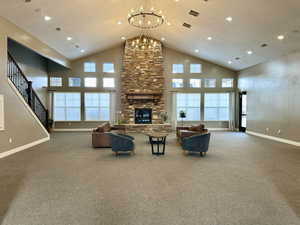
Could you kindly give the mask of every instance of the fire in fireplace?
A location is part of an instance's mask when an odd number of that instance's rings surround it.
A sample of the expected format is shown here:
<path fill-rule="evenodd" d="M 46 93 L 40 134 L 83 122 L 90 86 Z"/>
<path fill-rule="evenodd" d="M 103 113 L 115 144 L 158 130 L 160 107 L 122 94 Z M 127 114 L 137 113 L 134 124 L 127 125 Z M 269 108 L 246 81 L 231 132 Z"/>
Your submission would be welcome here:
<path fill-rule="evenodd" d="M 138 124 L 151 124 L 152 122 L 152 109 L 148 108 L 136 108 L 135 111 L 135 123 Z"/>

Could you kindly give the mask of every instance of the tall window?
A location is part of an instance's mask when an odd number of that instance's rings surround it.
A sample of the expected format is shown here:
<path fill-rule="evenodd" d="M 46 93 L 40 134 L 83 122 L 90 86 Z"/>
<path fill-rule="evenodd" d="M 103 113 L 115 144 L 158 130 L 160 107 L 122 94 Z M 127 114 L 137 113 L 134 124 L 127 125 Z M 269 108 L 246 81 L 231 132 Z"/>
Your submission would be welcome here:
<path fill-rule="evenodd" d="M 54 95 L 54 120 L 57 121 L 80 121 L 81 119 L 81 94 L 79 93 L 63 93 L 55 92 Z"/>
<path fill-rule="evenodd" d="M 229 93 L 205 93 L 204 113 L 204 117 L 205 121 L 228 121 L 229 119 Z"/>
<path fill-rule="evenodd" d="M 110 97 L 109 93 L 85 93 L 85 120 L 88 121 L 109 121 L 110 117 Z"/>
<path fill-rule="evenodd" d="M 201 73 L 202 71 L 202 65 L 200 64 L 190 64 L 190 73 Z"/>
<path fill-rule="evenodd" d="M 103 78 L 103 87 L 106 88 L 114 88 L 115 86 L 115 79 L 113 78 Z"/>
<path fill-rule="evenodd" d="M 172 73 L 184 73 L 184 65 L 182 64 L 173 64 L 172 67 Z"/>
<path fill-rule="evenodd" d="M 172 79 L 172 88 L 183 88 L 184 87 L 183 80 L 184 79 Z"/>
<path fill-rule="evenodd" d="M 190 121 L 200 121 L 200 114 L 201 98 L 201 94 L 197 93 L 178 93 L 177 96 L 177 106 L 176 104 L 177 110 L 177 120 L 181 120 L 181 119 L 179 115 L 181 111 L 184 111 L 186 114 L 186 118 L 183 120 Z"/>
<path fill-rule="evenodd" d="M 201 88 L 201 79 L 190 79 L 189 85 L 190 83 L 190 88 Z"/>
<path fill-rule="evenodd" d="M 222 88 L 232 88 L 233 86 L 233 81 L 235 81 L 231 78 L 226 78 L 222 79 Z"/>
<path fill-rule="evenodd" d="M 96 63 L 92 62 L 85 62 L 84 65 L 84 72 L 96 72 Z"/>
<path fill-rule="evenodd" d="M 208 78 L 210 79 L 206 79 L 205 78 L 204 83 L 205 88 L 215 88 L 216 86 L 216 79 L 212 78 Z"/>
<path fill-rule="evenodd" d="M 84 80 L 84 86 L 87 87 L 97 87 L 97 78 L 90 77 L 86 77 Z"/>
<path fill-rule="evenodd" d="M 50 77 L 50 86 L 53 87 L 62 87 L 62 77 Z"/>
<path fill-rule="evenodd" d="M 69 87 L 80 87 L 81 85 L 81 78 L 79 77 L 69 77 Z"/>
<path fill-rule="evenodd" d="M 115 72 L 114 65 L 113 63 L 104 63 L 103 66 L 103 72 L 108 73 L 114 73 Z"/>

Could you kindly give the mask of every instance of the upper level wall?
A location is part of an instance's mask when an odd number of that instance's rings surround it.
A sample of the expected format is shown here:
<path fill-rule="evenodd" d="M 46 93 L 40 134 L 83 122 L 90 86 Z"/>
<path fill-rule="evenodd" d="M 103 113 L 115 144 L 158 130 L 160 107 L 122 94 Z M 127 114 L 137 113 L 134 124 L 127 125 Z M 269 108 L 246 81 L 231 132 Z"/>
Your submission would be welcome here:
<path fill-rule="evenodd" d="M 241 91 L 247 91 L 247 130 L 255 132 L 288 139 L 300 142 L 300 106 L 299 102 L 300 90 L 300 52 L 296 52 L 265 63 L 257 65 L 248 69 L 244 70 L 239 73 L 238 86 Z"/>

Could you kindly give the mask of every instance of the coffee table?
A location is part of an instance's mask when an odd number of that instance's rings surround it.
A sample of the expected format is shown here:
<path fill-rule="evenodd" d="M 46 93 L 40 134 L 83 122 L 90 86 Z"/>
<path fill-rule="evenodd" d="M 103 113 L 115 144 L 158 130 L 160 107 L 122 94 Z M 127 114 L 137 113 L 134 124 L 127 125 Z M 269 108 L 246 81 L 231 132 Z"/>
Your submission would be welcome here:
<path fill-rule="evenodd" d="M 145 133 L 149 138 L 149 141 L 151 145 L 152 153 L 154 155 L 164 155 L 165 153 L 165 151 L 166 137 L 170 134 L 166 132 L 155 132 L 154 131 Z M 157 145 L 156 152 L 154 148 L 154 147 L 155 143 Z M 160 151 L 160 145 L 162 145 L 162 151 Z"/>

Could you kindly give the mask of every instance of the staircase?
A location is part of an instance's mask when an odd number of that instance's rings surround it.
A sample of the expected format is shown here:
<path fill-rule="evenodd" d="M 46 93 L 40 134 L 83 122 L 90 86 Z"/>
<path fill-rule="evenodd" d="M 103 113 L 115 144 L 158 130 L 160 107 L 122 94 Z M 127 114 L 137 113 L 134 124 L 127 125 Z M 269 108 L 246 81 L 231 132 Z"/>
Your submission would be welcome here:
<path fill-rule="evenodd" d="M 8 63 L 7 67 L 8 77 L 14 85 L 35 114 L 46 129 L 47 130 L 49 130 L 48 121 L 48 111 L 41 101 L 36 93 L 33 89 L 32 86 L 32 82 L 28 80 L 10 53 L 8 52 Z"/>

